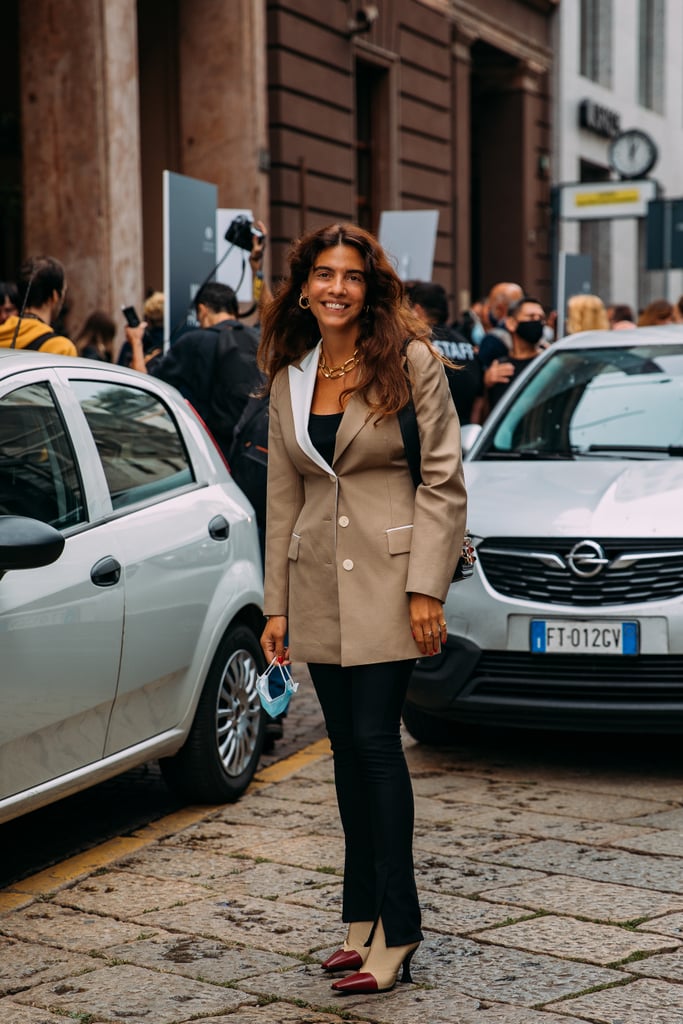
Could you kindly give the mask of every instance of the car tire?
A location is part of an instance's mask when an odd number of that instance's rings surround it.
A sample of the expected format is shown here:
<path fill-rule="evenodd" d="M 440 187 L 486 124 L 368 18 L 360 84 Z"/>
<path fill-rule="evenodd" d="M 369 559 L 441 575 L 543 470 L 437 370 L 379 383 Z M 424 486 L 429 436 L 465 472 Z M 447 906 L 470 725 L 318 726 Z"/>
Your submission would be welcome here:
<path fill-rule="evenodd" d="M 254 776 L 262 750 L 265 733 L 265 718 L 256 689 L 256 681 L 265 664 L 258 639 L 250 628 L 242 624 L 235 624 L 228 629 L 220 643 L 207 677 L 187 741 L 174 757 L 161 759 L 160 766 L 165 780 L 171 789 L 184 799 L 202 803 L 234 802 L 243 794 Z"/>
<path fill-rule="evenodd" d="M 407 730 L 414 739 L 426 745 L 436 746 L 451 745 L 462 735 L 462 728 L 457 724 L 449 721 L 435 715 L 431 715 L 409 701 L 405 701 L 402 714 L 403 722 Z"/>

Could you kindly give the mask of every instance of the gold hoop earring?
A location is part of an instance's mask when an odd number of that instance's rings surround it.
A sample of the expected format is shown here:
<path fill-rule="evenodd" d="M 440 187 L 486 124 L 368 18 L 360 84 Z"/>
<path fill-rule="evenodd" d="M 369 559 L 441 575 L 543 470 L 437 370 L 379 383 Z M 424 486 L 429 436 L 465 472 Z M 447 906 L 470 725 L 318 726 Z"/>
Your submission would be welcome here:
<path fill-rule="evenodd" d="M 310 309 L 310 302 L 307 296 L 305 296 L 301 292 L 298 301 L 298 303 L 301 309 L 306 310 Z"/>

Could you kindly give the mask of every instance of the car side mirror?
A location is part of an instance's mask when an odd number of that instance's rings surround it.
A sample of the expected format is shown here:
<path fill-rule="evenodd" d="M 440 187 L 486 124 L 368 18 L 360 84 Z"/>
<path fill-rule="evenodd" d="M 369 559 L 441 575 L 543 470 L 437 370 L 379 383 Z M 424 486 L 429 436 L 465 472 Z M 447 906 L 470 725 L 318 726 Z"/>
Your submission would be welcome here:
<path fill-rule="evenodd" d="M 479 424 L 466 424 L 461 429 L 461 447 L 463 456 L 468 454 L 482 430 L 482 426 Z"/>
<path fill-rule="evenodd" d="M 66 543 L 61 533 L 51 526 L 38 520 L 26 517 L 6 515 L 0 515 L 0 575 L 9 570 L 36 568 L 54 563 L 60 556 Z"/>

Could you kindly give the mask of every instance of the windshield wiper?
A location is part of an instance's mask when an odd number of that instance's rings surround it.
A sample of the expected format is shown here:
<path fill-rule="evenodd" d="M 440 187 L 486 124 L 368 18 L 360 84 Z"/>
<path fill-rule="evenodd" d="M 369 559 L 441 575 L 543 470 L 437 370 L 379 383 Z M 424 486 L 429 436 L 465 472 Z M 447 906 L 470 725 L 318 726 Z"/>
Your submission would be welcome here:
<path fill-rule="evenodd" d="M 534 449 L 503 450 L 490 449 L 479 456 L 484 459 L 519 460 L 572 460 L 575 456 L 570 452 L 566 451 L 560 452 L 536 448 Z"/>
<path fill-rule="evenodd" d="M 576 450 L 579 454 L 590 453 L 647 453 L 662 454 L 674 457 L 683 457 L 683 446 L 679 445 L 671 445 L 665 446 L 632 444 L 624 445 L 612 445 L 590 444 L 584 448 Z"/>

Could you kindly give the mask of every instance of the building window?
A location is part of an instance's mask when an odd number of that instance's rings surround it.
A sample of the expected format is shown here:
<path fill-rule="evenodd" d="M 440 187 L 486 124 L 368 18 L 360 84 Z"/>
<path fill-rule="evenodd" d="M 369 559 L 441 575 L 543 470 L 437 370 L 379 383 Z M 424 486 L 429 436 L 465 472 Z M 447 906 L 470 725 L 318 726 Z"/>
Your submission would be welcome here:
<path fill-rule="evenodd" d="M 607 88 L 611 88 L 612 82 L 612 0 L 581 0 L 580 17 L 580 74 Z"/>
<path fill-rule="evenodd" d="M 638 84 L 638 100 L 641 105 L 662 114 L 664 106 L 664 0 L 640 0 L 639 7 L 638 45 L 639 51 Z"/>
<path fill-rule="evenodd" d="M 389 125 L 389 73 L 385 67 L 358 60 L 356 64 L 356 127 L 355 142 L 356 164 L 356 220 L 359 225 L 373 232 L 377 232 L 381 210 L 389 207 L 388 196 L 389 164 L 391 157 L 391 147 Z"/>

